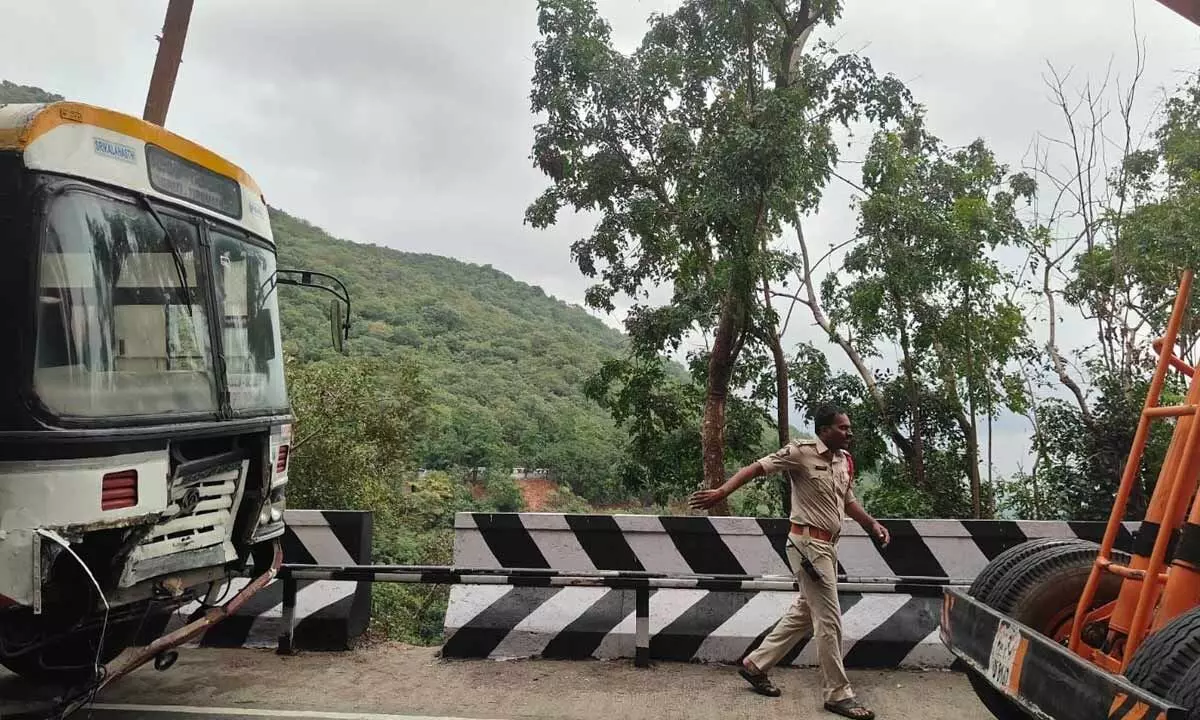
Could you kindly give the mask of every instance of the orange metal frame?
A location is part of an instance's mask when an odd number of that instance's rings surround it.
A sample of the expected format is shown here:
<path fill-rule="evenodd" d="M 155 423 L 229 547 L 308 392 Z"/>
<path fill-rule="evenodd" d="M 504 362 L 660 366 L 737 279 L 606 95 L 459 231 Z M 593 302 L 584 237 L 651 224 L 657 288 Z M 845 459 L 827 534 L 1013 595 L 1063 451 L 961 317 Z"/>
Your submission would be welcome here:
<path fill-rule="evenodd" d="M 1168 567 L 1166 555 L 1171 538 L 1184 523 L 1187 500 L 1195 495 L 1200 464 L 1200 423 L 1195 420 L 1200 403 L 1200 382 L 1196 382 L 1194 369 L 1175 355 L 1176 341 L 1185 316 L 1194 276 L 1191 269 L 1183 273 L 1165 335 L 1153 343 L 1158 359 L 1097 558 L 1078 604 L 1069 630 L 1068 649 L 1110 672 L 1122 673 L 1145 637 L 1173 618 L 1200 604 L 1200 567 L 1175 558 Z M 1151 421 L 1169 416 L 1179 419 L 1143 521 L 1143 530 L 1156 524 L 1160 527 L 1149 556 L 1133 552 L 1128 566 L 1113 561 L 1112 552 L 1143 457 Z M 1169 368 L 1191 378 L 1185 404 L 1166 406 L 1158 405 Z M 1102 573 L 1111 573 L 1123 578 L 1118 599 L 1099 608 L 1092 609 Z M 1085 625 L 1108 619 L 1108 634 L 1099 648 L 1081 640 Z M 1200 525 L 1200 497 L 1193 502 L 1188 522 Z"/>

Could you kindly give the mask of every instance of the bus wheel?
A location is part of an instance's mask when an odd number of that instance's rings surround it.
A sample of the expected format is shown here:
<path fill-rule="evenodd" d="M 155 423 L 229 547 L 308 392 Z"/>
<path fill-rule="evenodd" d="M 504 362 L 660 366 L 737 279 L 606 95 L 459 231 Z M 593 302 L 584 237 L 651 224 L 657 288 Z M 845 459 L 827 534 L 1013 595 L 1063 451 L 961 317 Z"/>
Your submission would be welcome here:
<path fill-rule="evenodd" d="M 1176 617 L 1157 631 L 1146 636 L 1135 652 L 1126 670 L 1125 676 L 1132 683 L 1152 693 L 1168 699 L 1168 693 L 1180 678 L 1188 672 L 1191 666 L 1200 661 L 1200 608 L 1195 608 Z"/>
<path fill-rule="evenodd" d="M 1187 720 L 1200 720 L 1200 661 L 1195 661 L 1175 682 L 1163 698 L 1186 709 L 1188 713 Z"/>
<path fill-rule="evenodd" d="M 1018 563 L 997 583 L 992 595 L 992 607 L 1056 641 L 1064 641 L 1074 616 L 1079 598 L 1082 594 L 1099 551 L 1099 546 L 1093 543 L 1083 543 L 1053 547 L 1028 557 Z M 1117 599 L 1123 579 L 1111 573 L 1102 573 L 1090 611 Z M 1130 559 L 1126 553 L 1113 551 L 1113 560 L 1127 565 Z"/>
<path fill-rule="evenodd" d="M 12 642 L 14 633 L 7 632 L 7 628 L 0 627 L 7 642 L 0 643 L 0 665 L 34 684 L 60 686 L 82 685 L 96 678 L 96 664 L 103 666 L 116 658 L 128 647 L 134 644 L 137 622 L 127 622 L 109 626 L 102 646 L 100 642 L 101 634 L 99 628 L 72 634 L 65 638 L 49 642 L 41 647 L 25 650 L 16 642 Z"/>

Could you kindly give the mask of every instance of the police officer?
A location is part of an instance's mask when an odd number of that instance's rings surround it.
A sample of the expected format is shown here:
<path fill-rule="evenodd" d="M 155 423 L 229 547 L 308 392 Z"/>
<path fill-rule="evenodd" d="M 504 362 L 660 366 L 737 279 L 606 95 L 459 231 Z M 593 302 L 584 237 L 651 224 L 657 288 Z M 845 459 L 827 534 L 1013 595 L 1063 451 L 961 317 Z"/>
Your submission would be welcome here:
<path fill-rule="evenodd" d="M 884 546 L 890 541 L 889 531 L 862 508 L 853 493 L 852 460 L 846 449 L 853 435 L 847 412 L 834 405 L 822 405 L 815 414 L 816 440 L 797 440 L 737 472 L 717 489 L 696 491 L 688 501 L 694 509 L 709 509 L 753 478 L 779 472 L 788 480 L 791 491 L 791 524 L 787 547 L 788 559 L 802 591 L 759 647 L 745 658 L 739 672 L 758 693 L 777 698 L 782 693 L 770 680 L 766 672 L 783 658 L 802 638 L 813 632 L 817 641 L 825 710 L 858 720 L 871 720 L 875 714 L 857 701 L 843 667 L 841 612 L 837 591 L 837 563 L 836 546 L 844 518 L 849 515 Z"/>

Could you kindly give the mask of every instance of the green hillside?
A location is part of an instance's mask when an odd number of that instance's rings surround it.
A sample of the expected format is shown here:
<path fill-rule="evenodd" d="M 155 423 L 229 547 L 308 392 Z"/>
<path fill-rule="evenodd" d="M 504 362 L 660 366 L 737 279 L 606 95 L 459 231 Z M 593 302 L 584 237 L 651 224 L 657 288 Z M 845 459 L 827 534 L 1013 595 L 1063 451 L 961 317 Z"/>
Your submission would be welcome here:
<path fill-rule="evenodd" d="M 54 102 L 64 100 L 63 96 L 54 94 L 37 87 L 20 85 L 7 80 L 0 80 L 0 103 L 37 103 Z"/>
<path fill-rule="evenodd" d="M 488 266 L 471 265 L 446 257 L 409 253 L 336 239 L 305 221 L 278 210 L 271 211 L 281 268 L 311 269 L 336 275 L 347 287 L 352 301 L 352 324 L 347 349 L 351 355 L 402 358 L 416 364 L 434 396 L 435 424 L 417 455 L 425 467 L 546 467 L 590 500 L 617 500 L 617 489 L 610 482 L 621 453 L 621 433 L 606 412 L 583 397 L 582 384 L 607 359 L 623 352 L 624 336 L 580 308 L 563 303 Z M 303 362 L 333 357 L 327 311 L 329 295 L 315 291 L 283 286 L 280 297 L 286 352 Z"/>

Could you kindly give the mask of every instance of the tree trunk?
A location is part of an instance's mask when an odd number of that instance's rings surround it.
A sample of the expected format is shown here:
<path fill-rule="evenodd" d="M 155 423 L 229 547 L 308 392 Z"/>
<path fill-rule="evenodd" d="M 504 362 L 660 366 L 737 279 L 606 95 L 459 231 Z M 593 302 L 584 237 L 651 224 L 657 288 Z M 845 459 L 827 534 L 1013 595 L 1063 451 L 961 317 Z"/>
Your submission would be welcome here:
<path fill-rule="evenodd" d="M 785 447 L 790 441 L 790 416 L 789 376 L 786 356 L 784 352 L 779 331 L 772 327 L 765 327 L 763 333 L 771 350 L 775 369 L 776 389 L 778 447 Z M 791 516 L 791 488 L 785 476 L 780 481 L 781 505 L 784 516 Z M 768 317 L 773 316 L 769 280 L 764 276 L 762 289 L 764 304 L 768 311 Z M 766 244 L 764 239 L 762 252 L 766 253 Z"/>
<path fill-rule="evenodd" d="M 781 448 L 787 445 L 790 441 L 789 396 L 788 384 L 789 380 L 786 360 L 779 335 L 772 330 L 771 335 L 771 350 L 773 355 L 775 367 L 777 402 L 777 423 L 778 443 Z M 781 482 L 781 505 L 785 517 L 791 515 L 791 489 L 785 477 Z"/>
<path fill-rule="evenodd" d="M 903 358 L 903 365 L 909 397 L 910 411 L 912 415 L 912 454 L 909 465 L 912 473 L 914 484 L 921 489 L 927 487 L 924 460 L 924 428 L 920 402 L 920 396 L 917 389 L 915 364 L 911 354 L 911 345 L 907 327 L 902 325 L 900 329 Z"/>
<path fill-rule="evenodd" d="M 968 284 L 966 290 L 964 304 L 968 321 L 965 335 L 967 348 L 967 386 L 969 413 L 969 433 L 968 442 L 969 468 L 974 518 L 978 519 L 982 517 L 981 491 L 981 480 L 979 466 L 980 459 L 977 422 L 975 382 L 975 358 L 971 332 L 973 315 L 972 299 L 972 286 Z"/>
<path fill-rule="evenodd" d="M 955 420 L 964 436 L 966 443 L 966 455 L 965 462 L 971 489 L 973 514 L 975 518 L 980 518 L 980 488 L 981 480 L 979 466 L 979 447 L 973 419 L 969 416 L 958 392 L 956 376 L 952 364 L 947 360 L 945 350 L 940 342 L 935 342 L 935 350 L 939 357 L 940 368 L 946 396 L 953 404 Z"/>
<path fill-rule="evenodd" d="M 714 490 L 725 481 L 724 451 L 725 445 L 725 415 L 729 381 L 733 371 L 736 328 L 739 314 L 734 290 L 729 290 L 723 299 L 721 311 L 709 360 L 705 403 L 702 426 L 702 444 L 704 479 L 706 487 Z M 708 512 L 712 515 L 729 515 L 728 502 L 721 501 Z"/>
<path fill-rule="evenodd" d="M 973 419 L 960 410 L 956 413 L 958 417 L 958 422 L 966 437 L 967 447 L 967 468 L 971 489 L 973 517 L 977 519 L 981 518 L 981 479 L 979 465 L 979 444 Z"/>

